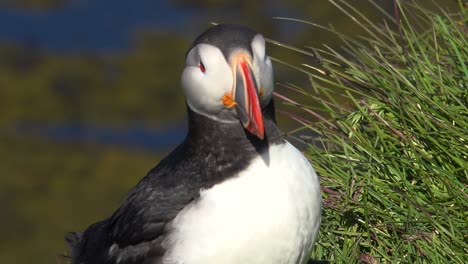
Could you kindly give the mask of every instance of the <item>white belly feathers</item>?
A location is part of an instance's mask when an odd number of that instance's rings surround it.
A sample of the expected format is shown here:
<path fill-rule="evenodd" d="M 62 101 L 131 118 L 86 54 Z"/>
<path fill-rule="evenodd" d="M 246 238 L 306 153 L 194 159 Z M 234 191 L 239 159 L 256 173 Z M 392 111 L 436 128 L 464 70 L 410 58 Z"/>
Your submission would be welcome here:
<path fill-rule="evenodd" d="M 173 229 L 163 244 L 168 250 L 163 261 L 166 264 L 301 264 L 306 262 L 318 231 L 321 211 L 321 195 L 318 177 L 306 158 L 290 143 L 270 146 L 268 153 L 264 153 L 253 161 L 249 167 L 237 176 L 214 186 L 208 190 L 201 190 L 200 199 L 187 207 L 178 214 L 171 225 Z"/>

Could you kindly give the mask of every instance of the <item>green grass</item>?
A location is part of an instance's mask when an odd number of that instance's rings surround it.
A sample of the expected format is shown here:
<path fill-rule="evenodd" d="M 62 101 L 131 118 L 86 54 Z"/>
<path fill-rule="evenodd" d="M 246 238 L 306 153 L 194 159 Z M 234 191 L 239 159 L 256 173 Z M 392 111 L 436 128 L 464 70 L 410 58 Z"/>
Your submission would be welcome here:
<path fill-rule="evenodd" d="M 289 65 L 309 76 L 310 85 L 282 85 L 302 96 L 300 100 L 294 101 L 279 95 L 285 103 L 306 110 L 305 116 L 289 115 L 303 125 L 301 129 L 314 131 L 318 136 L 308 140 L 308 154 L 321 179 L 324 197 L 322 223 L 318 240 L 312 253 L 312 259 L 336 263 L 468 263 L 468 196 L 467 192 L 468 120 L 468 79 L 467 2 L 459 2 L 460 9 L 450 13 L 440 8 L 430 11 L 411 1 L 398 1 L 393 14 L 381 13 L 386 23 L 375 23 L 367 19 L 344 0 L 329 0 L 358 26 L 365 30 L 366 36 L 345 36 L 333 29 L 304 21 L 293 20 L 311 25 L 311 30 L 325 30 L 330 34 L 335 34 L 342 40 L 342 48 L 338 50 L 325 46 L 321 48 L 290 48 L 312 57 L 317 61 L 316 65 Z M 288 64 L 286 59 L 278 59 L 279 63 Z"/>

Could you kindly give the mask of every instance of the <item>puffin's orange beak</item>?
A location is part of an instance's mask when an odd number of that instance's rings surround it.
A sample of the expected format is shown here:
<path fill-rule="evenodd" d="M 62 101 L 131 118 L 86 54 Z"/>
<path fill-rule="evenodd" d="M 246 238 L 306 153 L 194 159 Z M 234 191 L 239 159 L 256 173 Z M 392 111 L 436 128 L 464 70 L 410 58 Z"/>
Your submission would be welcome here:
<path fill-rule="evenodd" d="M 258 96 L 258 89 L 256 80 L 252 70 L 250 58 L 241 52 L 235 57 L 235 61 L 233 67 L 235 67 L 235 84 L 234 99 L 236 103 L 236 108 L 239 119 L 246 130 L 261 139 L 264 139 L 264 127 L 263 118 Z"/>

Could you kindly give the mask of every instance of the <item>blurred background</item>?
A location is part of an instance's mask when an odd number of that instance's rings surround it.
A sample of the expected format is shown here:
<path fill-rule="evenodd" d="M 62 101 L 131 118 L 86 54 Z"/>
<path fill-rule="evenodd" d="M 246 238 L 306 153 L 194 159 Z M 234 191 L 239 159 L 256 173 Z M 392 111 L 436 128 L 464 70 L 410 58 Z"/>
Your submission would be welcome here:
<path fill-rule="evenodd" d="M 338 49 L 340 44 L 330 33 L 303 24 L 271 19 L 276 16 L 296 18 L 331 26 L 351 37 L 364 33 L 328 1 L 292 0 L 255 1 L 189 0 L 0 0 L 0 263 L 57 263 L 57 255 L 67 251 L 62 237 L 67 231 L 82 230 L 92 223 L 109 216 L 115 210 L 127 191 L 181 140 L 186 133 L 185 106 L 183 95 L 179 84 L 185 53 L 192 40 L 213 22 L 236 23 L 248 25 L 272 39 L 296 46 L 322 48 L 324 44 Z M 307 84 L 310 80 L 297 72 L 276 62 L 275 67 L 276 81 L 284 83 Z M 270 55 L 293 64 L 313 63 L 312 59 L 270 44 L 268 50 Z M 367 0 L 348 1 L 378 24 L 384 17 Z M 279 126 L 288 132 L 299 125 L 280 117 Z M 393 0 L 378 0 L 378 6 L 391 12 Z M 456 7 L 456 0 L 435 0 L 437 4 Z"/>

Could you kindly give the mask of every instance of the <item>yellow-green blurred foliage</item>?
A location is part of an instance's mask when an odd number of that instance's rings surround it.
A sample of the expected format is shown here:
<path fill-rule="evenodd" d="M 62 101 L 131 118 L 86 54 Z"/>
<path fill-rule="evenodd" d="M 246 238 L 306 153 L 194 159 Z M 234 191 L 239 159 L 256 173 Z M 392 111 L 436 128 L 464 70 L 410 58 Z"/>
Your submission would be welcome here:
<path fill-rule="evenodd" d="M 47 143 L 39 140 L 22 138 L 2 137 L 0 141 L 0 158 L 2 162 L 2 177 L 0 177 L 0 206 L 2 214 L 0 218 L 0 232 L 2 236 L 0 243 L 0 255 L 2 263 L 53 263 L 56 254 L 66 252 L 62 237 L 67 230 L 80 230 L 84 228 L 86 223 L 94 222 L 111 214 L 121 200 L 125 192 L 132 186 L 160 159 L 154 155 L 111 148 L 98 148 L 94 146 L 69 144 L 65 145 Z"/>
<path fill-rule="evenodd" d="M 112 122 L 124 120 L 143 121 L 154 120 L 165 121 L 181 119 L 185 112 L 185 105 L 179 83 L 179 73 L 182 69 L 187 42 L 176 36 L 141 36 L 134 49 L 122 55 L 98 55 L 88 54 L 56 55 L 30 47 L 22 47 L 0 46 L 0 124 L 6 124 L 20 120 L 25 121 L 63 121 Z"/>

